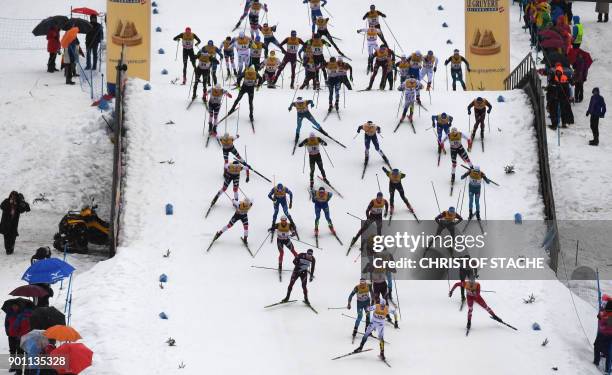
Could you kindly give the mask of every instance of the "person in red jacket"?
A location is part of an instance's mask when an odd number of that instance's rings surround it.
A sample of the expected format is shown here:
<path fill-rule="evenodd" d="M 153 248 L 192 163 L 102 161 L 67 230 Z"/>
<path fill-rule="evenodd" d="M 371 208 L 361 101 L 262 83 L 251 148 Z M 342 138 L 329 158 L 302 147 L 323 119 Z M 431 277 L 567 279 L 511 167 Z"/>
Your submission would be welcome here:
<path fill-rule="evenodd" d="M 480 294 L 480 284 L 475 280 L 476 276 L 474 272 L 469 274 L 469 280 L 456 282 L 452 288 L 449 292 L 449 297 L 452 297 L 453 292 L 457 287 L 461 287 L 465 289 L 467 296 L 468 313 L 467 314 L 467 324 L 466 328 L 469 330 L 471 327 L 471 321 L 473 310 L 474 301 L 490 314 L 491 318 L 501 323 L 501 320 L 486 303 Z"/>
<path fill-rule="evenodd" d="M 58 70 L 55 63 L 57 55 L 61 47 L 59 35 L 59 30 L 57 27 L 53 27 L 48 30 L 46 37 L 47 41 L 47 50 L 49 54 L 47 73 L 48 72 L 52 73 Z"/>
<path fill-rule="evenodd" d="M 9 353 L 12 355 L 18 355 L 24 353 L 20 346 L 21 337 L 31 330 L 29 319 L 32 312 L 31 308 L 16 301 L 9 307 L 9 309 L 5 318 L 5 331 L 8 337 L 9 349 Z"/>
<path fill-rule="evenodd" d="M 605 306 L 601 309 L 597 316 L 598 320 L 598 330 L 594 345 L 594 364 L 598 367 L 602 353 L 606 358 L 605 371 L 609 374 L 612 367 L 612 297 L 605 295 L 603 298 L 606 302 Z"/>

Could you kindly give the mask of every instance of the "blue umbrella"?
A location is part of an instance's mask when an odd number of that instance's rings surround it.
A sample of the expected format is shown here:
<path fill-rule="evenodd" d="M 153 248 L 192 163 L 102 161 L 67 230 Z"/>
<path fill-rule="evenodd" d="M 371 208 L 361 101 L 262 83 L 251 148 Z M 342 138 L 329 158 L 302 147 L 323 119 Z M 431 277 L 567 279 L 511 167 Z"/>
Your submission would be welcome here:
<path fill-rule="evenodd" d="M 49 343 L 49 341 L 47 337 L 43 335 L 44 330 L 33 330 L 21 337 L 20 346 L 28 355 L 33 356 L 40 354 L 43 350 Z"/>
<path fill-rule="evenodd" d="M 36 262 L 28 268 L 22 277 L 23 280 L 31 284 L 38 283 L 43 283 L 52 284 L 70 276 L 75 269 L 69 264 L 57 258 L 48 258 Z"/>

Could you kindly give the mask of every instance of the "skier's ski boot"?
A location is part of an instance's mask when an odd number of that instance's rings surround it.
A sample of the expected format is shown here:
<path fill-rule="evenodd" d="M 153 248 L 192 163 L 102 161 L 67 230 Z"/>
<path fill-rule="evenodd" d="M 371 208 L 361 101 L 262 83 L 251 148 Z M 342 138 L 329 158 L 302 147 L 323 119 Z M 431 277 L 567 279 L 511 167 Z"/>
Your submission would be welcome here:
<path fill-rule="evenodd" d="M 390 206 L 390 215 L 392 216 L 394 212 L 394 206 Z"/>
<path fill-rule="evenodd" d="M 182 85 L 186 85 L 186 76 L 183 76 L 183 78 Z"/>
<path fill-rule="evenodd" d="M 413 121 L 413 115 L 411 112 L 408 117 L 408 120 L 411 124 Z"/>
<path fill-rule="evenodd" d="M 328 113 L 331 113 L 332 109 L 333 111 L 333 106 L 331 102 L 330 101 L 328 109 Z"/>
<path fill-rule="evenodd" d="M 249 115 L 249 119 L 252 123 L 254 120 L 254 118 L 252 113 L 250 113 Z"/>
<path fill-rule="evenodd" d="M 293 90 L 294 90 L 294 86 L 293 82 L 290 86 L 290 89 Z"/>
<path fill-rule="evenodd" d="M 192 101 L 196 99 L 197 95 L 195 92 L 194 92 L 192 96 Z"/>
<path fill-rule="evenodd" d="M 474 215 L 471 209 L 470 208 L 469 213 L 468 220 L 471 220 L 472 219 Z"/>
<path fill-rule="evenodd" d="M 243 237 L 241 237 L 241 241 L 242 240 L 244 244 L 248 246 L 248 237 L 246 235 Z"/>
<path fill-rule="evenodd" d="M 278 264 L 278 271 L 281 272 L 282 270 L 282 264 L 280 261 Z"/>
<path fill-rule="evenodd" d="M 476 211 L 476 214 L 475 214 L 478 221 L 479 221 L 481 220 L 480 213 L 479 211 Z"/>
<path fill-rule="evenodd" d="M 315 237 L 317 237 L 319 235 L 319 231 L 317 227 L 315 227 L 314 232 Z"/>
<path fill-rule="evenodd" d="M 338 110 L 339 112 L 339 102 L 337 99 L 334 106 L 337 112 Z"/>
<path fill-rule="evenodd" d="M 329 224 L 329 226 L 328 226 L 330 231 L 331 231 L 332 234 L 336 235 L 336 232 L 333 226 L 333 224 Z"/>
<path fill-rule="evenodd" d="M 400 123 L 404 121 L 405 117 L 405 113 L 403 113 L 402 116 L 401 116 L 399 121 Z"/>
<path fill-rule="evenodd" d="M 310 303 L 308 299 L 308 297 L 306 294 L 304 297 L 304 303 L 308 305 L 310 305 Z"/>
<path fill-rule="evenodd" d="M 491 314 L 491 318 L 496 321 L 501 323 L 503 321 L 495 314 Z"/>
<path fill-rule="evenodd" d="M 385 163 L 391 168 L 390 162 L 386 155 L 382 155 L 382 157 Z"/>
<path fill-rule="evenodd" d="M 362 351 L 363 347 L 363 345 L 361 345 L 352 352 L 354 353 L 358 353 Z"/>
<path fill-rule="evenodd" d="M 451 175 L 451 184 L 454 184 L 455 180 L 455 175 L 454 171 Z"/>
<path fill-rule="evenodd" d="M 285 303 L 289 301 L 289 296 L 287 296 L 282 300 L 280 301 L 283 303 Z"/>
<path fill-rule="evenodd" d="M 217 231 L 213 239 L 213 241 L 217 240 L 221 235 L 222 233 L 222 231 Z"/>
<path fill-rule="evenodd" d="M 352 335 L 353 340 L 356 336 L 357 332 L 357 327 L 354 327 L 352 334 Z"/>
<path fill-rule="evenodd" d="M 428 82 L 427 85 L 426 91 L 430 91 L 431 87 L 431 82 Z"/>
<path fill-rule="evenodd" d="M 357 242 L 358 238 L 359 237 L 353 237 L 351 240 L 350 247 L 351 247 Z"/>
<path fill-rule="evenodd" d="M 471 328 L 471 322 L 472 321 L 468 320 L 466 327 L 468 330 Z"/>
<path fill-rule="evenodd" d="M 203 95 L 202 99 L 205 104 L 207 101 L 207 92 L 205 89 L 203 92 Z"/>

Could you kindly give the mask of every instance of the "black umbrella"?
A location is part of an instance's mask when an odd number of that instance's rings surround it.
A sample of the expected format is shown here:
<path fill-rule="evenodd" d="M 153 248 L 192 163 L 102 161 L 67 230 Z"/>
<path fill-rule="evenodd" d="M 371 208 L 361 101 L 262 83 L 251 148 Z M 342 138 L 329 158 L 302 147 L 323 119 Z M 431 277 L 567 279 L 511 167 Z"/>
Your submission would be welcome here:
<path fill-rule="evenodd" d="M 73 27 L 78 27 L 80 35 L 81 34 L 85 34 L 91 31 L 93 28 L 92 24 L 86 20 L 81 18 L 71 18 L 63 25 L 62 29 L 66 31 Z"/>
<path fill-rule="evenodd" d="M 29 308 L 34 308 L 34 303 L 31 301 L 27 299 L 21 298 L 13 298 L 15 299 L 10 299 L 5 301 L 2 306 L 1 310 L 8 314 L 12 305 L 15 304 L 19 305 L 20 309 L 22 309 L 26 307 Z"/>
<path fill-rule="evenodd" d="M 30 318 L 30 323 L 31 329 L 40 329 L 45 330 L 55 325 L 66 325 L 65 315 L 59 311 L 54 307 L 41 307 L 34 309 Z"/>
<path fill-rule="evenodd" d="M 69 21 L 68 17 L 60 15 L 49 17 L 40 22 L 31 32 L 36 36 L 43 36 L 47 34 L 49 30 L 53 27 L 60 29 Z"/>

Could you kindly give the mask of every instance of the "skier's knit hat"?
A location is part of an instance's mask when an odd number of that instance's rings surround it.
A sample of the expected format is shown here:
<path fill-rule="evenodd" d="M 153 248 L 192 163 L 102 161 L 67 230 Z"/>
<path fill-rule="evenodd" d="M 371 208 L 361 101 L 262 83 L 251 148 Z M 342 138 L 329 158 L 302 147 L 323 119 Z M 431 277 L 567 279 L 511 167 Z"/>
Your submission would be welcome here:
<path fill-rule="evenodd" d="M 312 255 L 313 253 L 313 249 L 308 249 L 307 252 L 307 254 Z"/>
<path fill-rule="evenodd" d="M 599 89 L 598 87 L 594 87 L 592 90 L 592 94 L 599 94 Z"/>
<path fill-rule="evenodd" d="M 186 27 L 185 30 L 186 33 L 191 33 L 191 28 L 190 27 Z"/>

